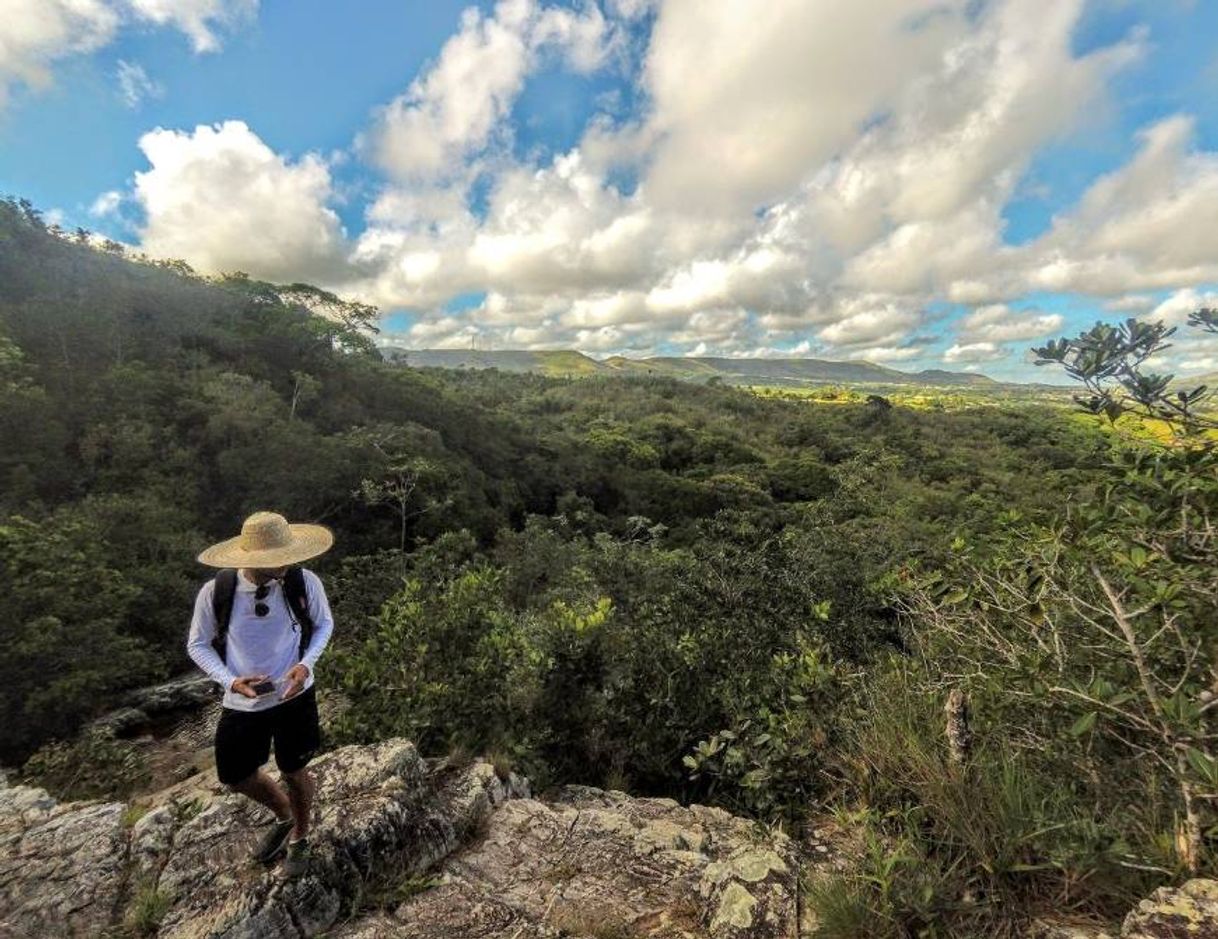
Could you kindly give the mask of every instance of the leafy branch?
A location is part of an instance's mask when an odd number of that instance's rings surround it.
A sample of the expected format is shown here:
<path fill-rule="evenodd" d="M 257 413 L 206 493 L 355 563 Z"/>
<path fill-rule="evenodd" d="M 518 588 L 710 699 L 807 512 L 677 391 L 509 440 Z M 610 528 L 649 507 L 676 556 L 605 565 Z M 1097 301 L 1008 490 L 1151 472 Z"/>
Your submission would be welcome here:
<path fill-rule="evenodd" d="M 1131 318 L 1118 325 L 1099 323 L 1074 338 L 1060 338 L 1034 350 L 1037 365 L 1056 364 L 1062 366 L 1068 375 L 1085 386 L 1087 394 L 1074 396 L 1076 402 L 1088 413 L 1105 416 L 1113 423 L 1126 412 L 1164 421 L 1178 434 L 1195 439 L 1209 430 L 1218 429 L 1218 420 L 1201 411 L 1199 407 L 1213 395 L 1205 384 L 1189 389 L 1174 389 L 1174 375 L 1151 372 L 1148 367 L 1154 358 L 1171 347 L 1170 339 L 1178 329 L 1159 322 L 1145 322 Z M 1189 315 L 1188 324 L 1208 333 L 1218 335 L 1218 309 L 1202 308 Z"/>

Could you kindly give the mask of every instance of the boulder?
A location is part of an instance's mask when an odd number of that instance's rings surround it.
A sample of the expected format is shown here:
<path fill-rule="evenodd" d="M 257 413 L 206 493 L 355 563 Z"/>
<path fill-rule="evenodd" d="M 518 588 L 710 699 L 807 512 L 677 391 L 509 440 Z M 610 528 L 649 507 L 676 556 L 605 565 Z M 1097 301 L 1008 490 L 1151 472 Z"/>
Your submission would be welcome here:
<path fill-rule="evenodd" d="M 700 806 L 683 807 L 668 799 L 632 798 L 622 793 L 568 786 L 551 802 L 523 799 L 506 803 L 489 817 L 481 838 L 449 857 L 439 868 L 434 883 L 392 910 L 351 923 L 335 933 L 335 939 L 436 939 L 458 935 L 472 939 L 546 939 L 551 936 L 616 937 L 758 937 L 796 937 L 800 860 L 789 838 L 717 809 Z"/>
<path fill-rule="evenodd" d="M 129 693 L 123 701 L 124 707 L 140 711 L 151 717 L 182 710 L 190 710 L 218 699 L 220 695 L 218 686 L 205 675 L 197 672 L 192 672 L 160 684 L 135 690 Z"/>
<path fill-rule="evenodd" d="M 0 938 L 98 936 L 111 922 L 123 889 L 126 841 L 122 803 L 59 803 L 43 790 L 26 786 L 0 788 Z"/>
<path fill-rule="evenodd" d="M 1158 889 L 1126 916 L 1121 933 L 1122 939 L 1218 939 L 1218 881 L 1207 879 L 1193 879 L 1178 887 L 1166 887 Z"/>
<path fill-rule="evenodd" d="M 245 937 L 267 939 L 318 935 L 351 908 L 366 878 L 386 868 L 419 873 L 449 854 L 503 799 L 528 793 L 527 782 L 515 775 L 501 781 L 489 764 L 477 762 L 461 769 L 426 763 L 406 740 L 392 740 L 372 746 L 342 748 L 320 757 L 314 765 L 318 789 L 311 869 L 293 881 L 250 860 L 250 854 L 270 821 L 270 814 L 244 797 L 229 793 L 209 771 L 192 798 L 157 805 L 129 826 L 130 813 L 124 802 L 59 804 L 42 790 L 22 786 L 0 789 L 0 937 L 96 936 L 132 917 L 137 907 L 158 908 L 156 935 L 163 937 Z"/>

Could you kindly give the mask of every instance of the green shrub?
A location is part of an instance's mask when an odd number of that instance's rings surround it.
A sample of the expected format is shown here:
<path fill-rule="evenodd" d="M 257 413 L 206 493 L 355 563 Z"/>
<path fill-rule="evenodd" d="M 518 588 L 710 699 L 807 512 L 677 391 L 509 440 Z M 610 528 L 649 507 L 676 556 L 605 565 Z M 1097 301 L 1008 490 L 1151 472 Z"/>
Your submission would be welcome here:
<path fill-rule="evenodd" d="M 145 884 L 138 888 L 122 922 L 127 934 L 134 939 L 147 939 L 156 935 L 161 922 L 172 904 L 172 896 L 167 892 L 159 889 L 153 884 Z"/>
<path fill-rule="evenodd" d="M 827 923 L 864 923 L 854 935 L 909 936 L 934 925 L 939 936 L 1014 935 L 1032 918 L 1043 913 L 1112 916 L 1127 908 L 1155 882 L 1153 873 L 1138 869 L 1126 839 L 1127 821 L 1102 816 L 1049 753 L 1042 759 L 1012 747 L 1020 728 L 985 725 L 977 747 L 965 765 L 955 765 L 948 756 L 941 706 L 945 696 L 921 671 L 901 665 L 878 673 L 859 696 L 860 711 L 851 724 L 841 762 L 854 799 L 866 809 L 851 816 L 851 824 L 862 828 L 867 848 L 847 872 L 811 887 L 808 901 Z"/>
<path fill-rule="evenodd" d="M 150 773 L 141 752 L 131 743 L 116 739 L 110 731 L 91 729 L 69 742 L 52 742 L 43 746 L 22 766 L 21 775 L 28 782 L 42 787 L 62 800 L 93 799 L 124 799 L 150 779 Z"/>

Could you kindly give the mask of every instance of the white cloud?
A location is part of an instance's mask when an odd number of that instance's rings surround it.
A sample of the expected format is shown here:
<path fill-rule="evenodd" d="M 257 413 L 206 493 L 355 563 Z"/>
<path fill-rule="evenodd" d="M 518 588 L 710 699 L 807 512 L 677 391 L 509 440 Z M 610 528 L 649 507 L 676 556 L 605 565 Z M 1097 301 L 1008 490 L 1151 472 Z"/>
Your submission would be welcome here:
<path fill-rule="evenodd" d="M 111 4 L 102 0 L 0 0 L 0 65 L 0 106 L 5 103 L 9 88 L 18 82 L 37 88 L 46 86 L 51 81 L 51 66 L 57 60 L 97 49 L 110 42 L 119 25 L 119 16 Z"/>
<path fill-rule="evenodd" d="M 158 98 L 164 95 L 164 87 L 149 77 L 143 67 L 120 59 L 116 69 L 120 97 L 129 108 L 135 109 L 147 98 Z"/>
<path fill-rule="evenodd" d="M 465 172 L 464 159 L 485 149 L 496 132 L 507 133 L 503 122 L 524 85 L 526 77 L 546 49 L 557 49 L 576 71 L 593 71 L 605 62 L 615 41 L 609 26 L 596 3 L 586 3 L 580 12 L 558 7 L 541 7 L 533 0 L 500 0 L 490 17 L 471 6 L 462 15 L 460 31 L 446 42 L 435 64 L 404 93 L 380 111 L 375 126 L 362 143 L 380 166 L 398 179 L 414 181 L 457 177 Z"/>
<path fill-rule="evenodd" d="M 1169 326 L 1182 327 L 1182 334 L 1189 330 L 1185 325 L 1190 314 L 1203 307 L 1210 308 L 1218 307 L 1218 292 L 1210 291 L 1203 291 L 1187 288 L 1175 292 L 1159 303 L 1140 318 L 1153 322 L 1161 322 Z"/>
<path fill-rule="evenodd" d="M 922 323 L 924 316 L 920 309 L 906 305 L 896 298 L 864 297 L 847 300 L 839 304 L 834 311 L 835 321 L 819 331 L 820 338 L 835 347 L 849 348 L 860 347 L 866 350 L 891 349 L 901 346 L 906 337 Z"/>
<path fill-rule="evenodd" d="M 770 0 L 762 17 L 751 0 L 707 4 L 696 0 L 671 0 L 661 6 L 647 58 L 645 81 L 654 103 L 649 128 L 659 140 L 645 184 L 656 203 L 684 211 L 751 211 L 758 205 L 784 198 L 808 173 L 855 139 L 860 125 L 887 105 L 909 76 L 932 64 L 963 31 L 963 3 L 934 0 L 876 0 L 865 5 L 795 0 Z M 915 30 L 902 25 L 937 9 L 946 10 Z"/>
<path fill-rule="evenodd" d="M 331 179 L 325 161 L 310 153 L 294 163 L 273 152 L 241 121 L 230 121 L 214 126 L 200 126 L 190 133 L 158 129 L 142 136 L 139 142 L 151 168 L 135 175 L 134 197 L 147 215 L 140 233 L 144 250 L 156 256 L 182 258 L 207 272 L 242 270 L 271 280 L 292 280 L 306 271 L 322 282 L 338 276 L 344 237 L 336 214 L 326 205 L 331 195 Z"/>
<path fill-rule="evenodd" d="M 137 17 L 161 26 L 174 26 L 189 38 L 196 53 L 216 52 L 221 44 L 216 32 L 217 28 L 230 28 L 254 17 L 258 11 L 259 0 L 126 0 Z"/>
<path fill-rule="evenodd" d="M 852 360 L 861 360 L 879 363 L 897 363 L 904 362 L 921 357 L 925 352 L 924 347 L 919 345 L 910 345 L 906 346 L 876 346 L 851 350 L 841 357 Z"/>
<path fill-rule="evenodd" d="M 1156 306 L 1156 301 L 1153 295 L 1141 294 L 1130 294 L 1106 301 L 1103 306 L 1109 310 L 1120 312 L 1145 312 Z"/>
<path fill-rule="evenodd" d="M 996 342 L 982 341 L 969 343 L 958 343 L 948 348 L 943 355 L 943 360 L 948 363 L 975 363 L 1000 360 L 1007 357 L 1008 351 Z"/>
<path fill-rule="evenodd" d="M 979 308 L 962 318 L 957 325 L 957 334 L 960 340 L 967 343 L 985 342 L 1007 342 L 1031 340 L 1059 332 L 1064 324 L 1064 317 L 1060 314 L 1043 312 L 1035 310 L 1014 310 L 1004 304 L 996 304 Z"/>
<path fill-rule="evenodd" d="M 773 0 L 759 17 L 756 3 L 622 0 L 546 6 L 541 0 L 501 0 L 489 14 L 473 9 L 407 91 L 378 112 L 360 147 L 390 178 L 367 209 L 365 230 L 348 245 L 328 205 L 333 198 L 327 166 L 316 156 L 295 161 L 273 153 L 243 124 L 222 147 L 202 133 L 159 132 L 174 157 L 158 156 L 136 190 L 148 209 L 147 242 L 206 267 L 247 267 L 292 278 L 329 280 L 383 307 L 419 311 L 409 339 L 420 344 L 465 344 L 473 334 L 504 348 L 513 342 L 612 351 L 672 347 L 746 356 L 800 348 L 831 356 L 903 361 L 929 356 L 923 331 L 933 299 L 948 299 L 977 308 L 957 324 L 943 359 L 973 365 L 1009 356 L 1018 344 L 1061 330 L 1061 314 L 1012 308 L 1009 301 L 1034 289 L 1085 289 L 1137 310 L 1138 293 L 1218 271 L 1218 172 L 1214 156 L 1194 150 L 1187 121 L 1165 122 L 1146 132 L 1137 158 L 1095 186 L 1041 238 L 1019 248 L 1003 243 L 1004 212 L 1039 149 L 1103 119 L 1109 78 L 1142 55 L 1148 41 L 1141 33 L 1078 56 L 1073 49 L 1084 0 L 879 0 L 855 6 L 822 0 Z M 609 68 L 636 54 L 622 23 L 656 12 L 639 79 L 646 105 L 630 118 L 594 116 L 579 143 L 558 156 L 513 158 L 510 114 L 530 74 L 546 61 L 580 73 Z M 263 227 L 276 233 L 264 244 L 212 218 L 234 168 L 243 186 L 236 227 L 251 227 L 259 209 L 296 222 Z M 445 301 L 474 290 L 489 294 L 479 308 L 450 313 Z M 180 178 L 184 194 L 212 207 L 197 213 L 169 197 Z M 623 192 L 613 184 L 623 168 L 639 183 Z"/>
<path fill-rule="evenodd" d="M 659 4 L 660 0 L 608 0 L 608 7 L 613 14 L 628 19 L 636 19 L 649 13 Z"/>
<path fill-rule="evenodd" d="M 533 29 L 531 43 L 534 48 L 552 47 L 558 49 L 570 68 L 577 73 L 591 73 L 603 66 L 614 51 L 619 41 L 619 34 L 613 33 L 595 0 L 585 0 L 579 12 L 563 7 L 549 7 L 542 10 Z"/>
<path fill-rule="evenodd" d="M 90 215 L 99 218 L 104 218 L 116 215 L 123 200 L 123 194 L 116 190 L 110 190 L 99 195 L 91 205 L 89 211 Z"/>
<path fill-rule="evenodd" d="M 11 87 L 18 83 L 41 89 L 51 82 L 53 64 L 63 59 L 95 51 L 110 44 L 123 26 L 140 21 L 177 28 L 189 37 L 196 52 L 216 51 L 220 44 L 215 28 L 230 28 L 253 16 L 257 10 L 259 0 L 0 0 L 0 98 L 0 107 L 5 104 Z M 124 81 L 120 63 L 120 86 L 125 99 L 129 98 Z M 142 92 L 147 95 L 152 88 L 144 87 Z"/>
<path fill-rule="evenodd" d="M 1036 149 L 1102 106 L 1107 78 L 1142 53 L 1141 35 L 1077 58 L 1071 47 L 1083 0 L 997 0 L 977 12 L 970 3 L 882 1 L 863 10 L 822 2 L 775 2 L 760 22 L 751 3 L 726 2 L 713 7 L 684 0 L 660 3 L 642 80 L 652 102 L 639 124 L 592 120 L 579 146 L 545 165 L 515 164 L 493 145 L 509 133 L 505 118 L 532 60 L 538 7 L 522 0 L 486 18 L 471 13 L 436 65 L 386 115 L 402 126 L 443 126 L 450 110 L 475 116 L 429 157 L 400 148 L 415 183 L 388 191 L 377 201 L 355 254 L 371 274 L 358 287 L 383 306 L 408 305 L 439 319 L 446 296 L 485 288 L 512 299 L 508 307 L 519 322 L 548 323 L 554 342 L 637 340 L 649 329 L 656 343 L 685 336 L 700 311 L 749 310 L 754 319 L 725 342 L 754 342 L 753 349 L 789 347 L 816 337 L 829 354 L 905 360 L 925 352 L 916 337 L 926 304 L 937 297 L 984 305 L 1011 290 L 1020 258 L 1002 242 L 1002 211 Z M 978 343 L 1055 328 L 1056 314 L 1018 315 L 1007 326 L 990 322 Z M 494 59 L 491 87 L 458 88 L 444 76 L 483 55 Z M 476 172 L 491 174 L 484 216 L 466 208 L 468 182 Z M 607 181 L 619 163 L 639 171 L 639 188 L 626 197 Z M 509 25 L 514 56 L 495 54 L 492 33 Z M 447 206 L 420 215 L 420 202 Z M 565 311 L 546 320 L 539 311 Z"/>
<path fill-rule="evenodd" d="M 1198 284 L 1218 279 L 1218 154 L 1194 149 L 1194 121 L 1178 115 L 1156 123 L 1139 134 L 1141 149 L 1126 165 L 1096 181 L 1072 210 L 1055 219 L 1051 231 L 1025 250 L 1026 282 L 1033 288 L 1082 291 L 1102 295 Z"/>

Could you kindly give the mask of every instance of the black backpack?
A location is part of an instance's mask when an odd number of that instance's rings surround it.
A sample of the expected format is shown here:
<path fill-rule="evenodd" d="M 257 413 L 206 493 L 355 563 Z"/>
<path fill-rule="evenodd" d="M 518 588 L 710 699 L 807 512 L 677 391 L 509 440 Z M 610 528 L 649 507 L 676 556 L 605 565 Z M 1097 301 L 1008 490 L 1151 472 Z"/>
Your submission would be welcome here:
<path fill-rule="evenodd" d="M 302 658 L 309 645 L 314 626 L 308 607 L 307 591 L 303 571 L 299 565 L 291 565 L 283 576 L 283 590 L 290 614 L 300 629 L 299 658 Z M 238 573 L 236 569 L 222 569 L 216 574 L 213 598 L 213 607 L 216 623 L 216 633 L 212 644 L 221 660 L 225 661 L 226 640 L 236 587 Z"/>

